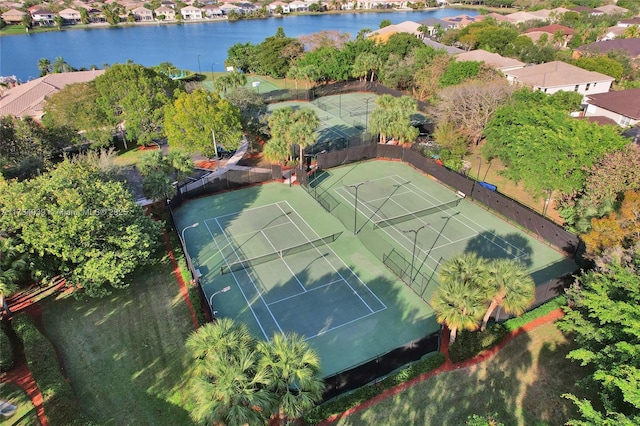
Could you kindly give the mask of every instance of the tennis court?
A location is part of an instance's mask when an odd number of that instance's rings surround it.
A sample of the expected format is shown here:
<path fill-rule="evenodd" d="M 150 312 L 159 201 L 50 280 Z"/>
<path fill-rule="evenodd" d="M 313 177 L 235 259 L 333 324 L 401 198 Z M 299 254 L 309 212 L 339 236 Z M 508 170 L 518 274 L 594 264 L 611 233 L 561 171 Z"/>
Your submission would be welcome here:
<path fill-rule="evenodd" d="M 206 299 L 221 318 L 230 318 L 248 325 L 253 335 L 265 340 L 276 332 L 295 332 L 303 335 L 320 356 L 325 377 L 351 368 L 439 330 L 433 310 L 408 287 L 401 282 L 335 217 L 317 205 L 300 186 L 270 183 L 191 200 L 174 212 L 178 232 L 183 233 L 188 252 L 200 274 L 200 280 Z"/>
<path fill-rule="evenodd" d="M 384 304 L 353 272 L 335 253 L 329 245 L 340 237 L 341 233 L 320 237 L 286 201 L 207 219 L 204 223 L 219 252 L 223 263 L 220 270 L 221 275 L 230 274 L 241 292 L 265 339 L 271 338 L 274 333 L 295 332 L 310 339 L 386 309 Z"/>

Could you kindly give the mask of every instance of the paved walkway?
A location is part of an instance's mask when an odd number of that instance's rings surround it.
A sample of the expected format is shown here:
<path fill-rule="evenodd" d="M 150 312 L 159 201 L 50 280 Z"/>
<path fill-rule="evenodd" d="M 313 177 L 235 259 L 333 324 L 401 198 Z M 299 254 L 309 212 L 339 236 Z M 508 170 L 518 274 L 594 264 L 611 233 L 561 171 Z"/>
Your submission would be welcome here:
<path fill-rule="evenodd" d="M 351 415 L 367 409 L 376 404 L 434 376 L 441 373 L 468 367 L 484 361 L 492 357 L 502 349 L 505 345 L 516 337 L 542 325 L 547 323 L 556 321 L 564 316 L 563 310 L 559 308 L 544 316 L 534 320 L 527 324 L 510 333 L 499 343 L 493 347 L 486 350 L 475 357 L 459 363 L 452 363 L 448 357 L 449 337 L 449 333 L 446 328 L 443 330 L 441 344 L 441 351 L 446 358 L 445 363 L 433 370 L 423 374 L 409 381 L 387 390 L 371 399 L 360 404 L 342 413 L 334 415 L 320 423 L 319 426 L 327 426 Z"/>

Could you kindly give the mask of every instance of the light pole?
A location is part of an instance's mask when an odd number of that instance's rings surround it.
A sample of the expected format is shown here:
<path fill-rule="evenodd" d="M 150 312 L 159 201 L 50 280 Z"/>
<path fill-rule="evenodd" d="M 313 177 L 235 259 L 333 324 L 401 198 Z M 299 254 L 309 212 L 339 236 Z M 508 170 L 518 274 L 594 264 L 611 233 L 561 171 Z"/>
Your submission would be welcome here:
<path fill-rule="evenodd" d="M 201 74 L 201 70 L 200 59 L 201 54 L 198 54 L 197 58 L 198 62 L 198 74 Z"/>
<path fill-rule="evenodd" d="M 195 222 L 195 223 L 184 228 L 181 233 L 182 243 L 183 244 L 187 262 L 190 267 L 191 272 L 193 273 L 193 270 L 191 260 L 188 251 L 185 238 L 185 231 L 188 229 L 197 227 L 199 224 L 199 222 Z"/>
<path fill-rule="evenodd" d="M 413 250 L 412 258 L 411 260 L 410 279 L 412 285 L 414 278 L 414 265 L 415 255 L 417 243 L 417 237 L 419 232 L 423 229 L 431 225 L 429 224 L 425 224 L 427 225 L 423 225 L 415 230 L 407 230 L 402 232 L 405 233 L 414 233 Z"/>
<path fill-rule="evenodd" d="M 214 312 L 212 303 L 213 297 L 217 295 L 217 294 L 224 293 L 230 290 L 232 288 L 229 286 L 227 286 L 222 289 L 213 293 L 210 297 L 209 299 L 209 303 L 212 314 L 215 318 L 215 314 Z"/>
<path fill-rule="evenodd" d="M 354 216 L 354 228 L 353 232 L 355 236 L 357 233 L 357 221 L 358 201 L 358 190 L 360 186 L 368 182 L 369 181 L 364 181 L 360 183 L 352 185 L 347 185 L 347 187 L 356 189 L 355 190 L 355 195 Z"/>

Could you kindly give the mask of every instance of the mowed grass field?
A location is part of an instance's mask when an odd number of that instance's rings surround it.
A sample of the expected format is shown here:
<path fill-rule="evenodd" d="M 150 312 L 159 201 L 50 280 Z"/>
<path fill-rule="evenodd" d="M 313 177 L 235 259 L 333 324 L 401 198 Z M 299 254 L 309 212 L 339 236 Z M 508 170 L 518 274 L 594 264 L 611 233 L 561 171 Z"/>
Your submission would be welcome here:
<path fill-rule="evenodd" d="M 575 382 L 580 376 L 577 365 L 564 358 L 573 345 L 557 328 L 554 323 L 550 323 L 537 328 L 512 340 L 495 357 L 474 366 L 437 375 L 386 400 L 365 410 L 338 421 L 337 425 L 361 426 L 368 425 L 464 425 L 468 416 L 475 414 L 484 415 L 497 414 L 497 419 L 506 425 L 561 425 L 571 418 L 576 418 L 577 414 L 571 402 L 561 397 L 564 392 L 576 393 Z"/>
<path fill-rule="evenodd" d="M 43 319 L 47 334 L 61 353 L 64 369 L 85 413 L 95 424 L 134 425 L 144 424 L 163 425 L 191 425 L 182 392 L 187 380 L 184 342 L 194 327 L 186 305 L 179 292 L 179 287 L 172 273 L 173 268 L 167 255 L 155 265 L 143 268 L 133 275 L 128 289 L 113 290 L 112 294 L 104 298 L 75 300 L 72 296 L 61 300 L 48 300 L 43 307 Z"/>

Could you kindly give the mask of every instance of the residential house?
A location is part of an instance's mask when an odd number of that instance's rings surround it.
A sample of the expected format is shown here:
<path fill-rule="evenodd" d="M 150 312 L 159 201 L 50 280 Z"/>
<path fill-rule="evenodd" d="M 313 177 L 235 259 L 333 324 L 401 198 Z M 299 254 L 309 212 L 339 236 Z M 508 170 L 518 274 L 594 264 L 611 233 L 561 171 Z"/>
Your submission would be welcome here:
<path fill-rule="evenodd" d="M 37 9 L 33 11 L 32 10 L 31 15 L 33 19 L 33 23 L 42 26 L 50 26 L 54 24 L 57 15 L 49 10 L 43 9 Z"/>
<path fill-rule="evenodd" d="M 458 16 L 442 18 L 445 21 L 453 25 L 455 25 L 455 28 L 461 29 L 472 23 L 476 22 L 476 17 L 472 17 L 467 15 L 462 14 L 464 15 L 458 15 Z"/>
<path fill-rule="evenodd" d="M 590 7 L 584 6 L 576 6 L 570 10 L 574 12 L 588 14 L 594 16 L 600 16 L 605 14 L 601 11 Z"/>
<path fill-rule="evenodd" d="M 444 50 L 450 55 L 456 55 L 465 52 L 464 50 L 456 47 L 446 45 L 435 41 L 428 38 L 424 38 L 423 41 L 426 45 L 430 46 L 437 50 Z"/>
<path fill-rule="evenodd" d="M 282 1 L 276 1 L 267 5 L 267 10 L 268 8 L 269 13 L 274 14 L 276 10 L 276 9 L 280 8 L 282 14 L 288 14 L 291 12 L 289 6 L 289 4 Z"/>
<path fill-rule="evenodd" d="M 224 15 L 227 15 L 232 11 L 238 14 L 241 14 L 242 12 L 240 7 L 230 3 L 224 3 L 219 7 L 221 11 L 222 11 Z"/>
<path fill-rule="evenodd" d="M 237 4 L 242 14 L 249 14 L 258 10 L 257 6 L 251 3 L 245 2 L 239 2 Z"/>
<path fill-rule="evenodd" d="M 385 42 L 388 40 L 391 35 L 398 33 L 406 33 L 411 34 L 415 36 L 420 39 L 424 38 L 423 37 L 422 33 L 417 29 L 420 28 L 420 24 L 416 22 L 410 21 L 405 21 L 399 24 L 390 25 L 380 29 L 372 32 L 367 35 L 367 38 L 373 39 L 376 43 Z"/>
<path fill-rule="evenodd" d="M 477 61 L 482 62 L 491 67 L 502 72 L 510 71 L 523 68 L 526 64 L 515 59 L 504 57 L 496 53 L 492 53 L 481 49 L 461 53 L 455 56 L 456 61 Z"/>
<path fill-rule="evenodd" d="M 175 2 L 167 0 L 160 2 L 162 8 L 163 7 L 167 7 L 175 10 L 176 9 L 176 5 Z"/>
<path fill-rule="evenodd" d="M 428 30 L 425 36 L 433 37 L 437 36 L 439 30 L 446 30 L 451 28 L 455 28 L 455 24 L 450 23 L 441 19 L 435 18 L 429 18 L 416 22 L 421 26 L 425 26 Z"/>
<path fill-rule="evenodd" d="M 492 12 L 485 15 L 478 16 L 476 19 L 477 21 L 481 19 L 483 20 L 488 18 L 492 18 L 497 22 L 512 22 L 507 16 L 494 12 Z"/>
<path fill-rule="evenodd" d="M 180 9 L 180 13 L 185 21 L 192 20 L 199 20 L 203 19 L 203 14 L 201 9 L 193 6 L 187 6 Z"/>
<path fill-rule="evenodd" d="M 548 34 L 548 38 L 549 42 L 553 42 L 560 45 L 556 47 L 566 47 L 575 32 L 572 28 L 557 24 L 551 24 L 544 26 L 535 28 L 531 28 L 525 31 L 524 35 L 531 33 L 544 33 Z M 562 42 L 555 42 L 554 39 L 558 32 L 562 32 Z M 539 38 L 539 36 L 535 37 L 531 37 L 532 41 L 536 42 Z"/>
<path fill-rule="evenodd" d="M 554 61 L 547 63 L 528 66 L 518 69 L 504 72 L 507 80 L 513 84 L 519 84 L 531 87 L 535 90 L 539 90 L 549 94 L 555 93 L 561 91 L 573 91 L 583 94 L 581 95 L 604 93 L 609 91 L 615 78 L 599 73 L 585 70 L 581 68 L 559 61 Z"/>
<path fill-rule="evenodd" d="M 76 24 L 81 22 L 81 16 L 79 11 L 69 8 L 67 8 L 57 13 L 62 18 L 64 23 L 67 24 Z"/>
<path fill-rule="evenodd" d="M 138 7 L 134 9 L 133 8 L 132 13 L 136 21 L 141 22 L 150 22 L 154 20 L 153 11 L 147 8 L 143 7 Z"/>
<path fill-rule="evenodd" d="M 45 76 L 14 87 L 6 91 L 0 99 L 0 116 L 11 115 L 17 117 L 30 117 L 37 121 L 41 121 L 42 116 L 44 115 L 43 106 L 46 97 L 51 95 L 63 89 L 66 85 L 76 83 L 91 81 L 105 72 L 104 70 L 93 70 L 91 71 L 83 71 L 63 73 L 51 74 Z"/>
<path fill-rule="evenodd" d="M 604 93 L 594 95 L 590 94 L 586 96 L 585 101 L 587 105 L 585 112 L 585 117 L 602 116 L 612 119 L 619 125 L 623 127 L 633 126 L 640 123 L 640 88 Z"/>
<path fill-rule="evenodd" d="M 207 5 L 203 7 L 202 6 L 203 13 L 204 11 L 204 16 L 209 19 L 216 18 L 220 18 L 224 16 L 224 12 L 216 5 Z"/>
<path fill-rule="evenodd" d="M 603 14 L 610 15 L 622 15 L 628 12 L 628 9 L 623 8 L 616 5 L 608 4 L 606 5 L 600 6 L 595 8 L 595 10 L 602 12 Z"/>
<path fill-rule="evenodd" d="M 16 9 L 11 9 L 1 15 L 3 21 L 8 24 L 19 24 L 21 23 L 23 18 L 27 13 Z"/>
<path fill-rule="evenodd" d="M 176 19 L 176 12 L 173 8 L 165 6 L 162 6 L 155 10 L 156 19 L 167 21 L 172 21 Z"/>
<path fill-rule="evenodd" d="M 542 21 L 546 20 L 538 16 L 528 12 L 517 12 L 506 15 L 505 16 L 511 23 L 516 24 L 522 23 L 530 21 Z"/>
<path fill-rule="evenodd" d="M 601 41 L 612 40 L 616 38 L 618 38 L 622 36 L 626 30 L 626 28 L 625 27 L 621 27 L 616 25 L 608 28 L 603 36 L 598 40 L 596 41 Z"/>
<path fill-rule="evenodd" d="M 294 0 L 289 3 L 289 7 L 291 12 L 305 12 L 309 11 L 309 4 L 303 1 L 298 0 Z"/>
<path fill-rule="evenodd" d="M 633 17 L 635 18 L 626 19 L 618 21 L 617 25 L 626 28 L 635 25 L 636 25 L 640 26 L 640 17 Z"/>
<path fill-rule="evenodd" d="M 616 39 L 597 42 L 584 45 L 574 49 L 573 57 L 578 58 L 585 54 L 605 55 L 613 51 L 618 51 L 622 52 L 630 58 L 634 60 L 640 59 L 640 38 L 631 38 L 627 39 Z"/>

